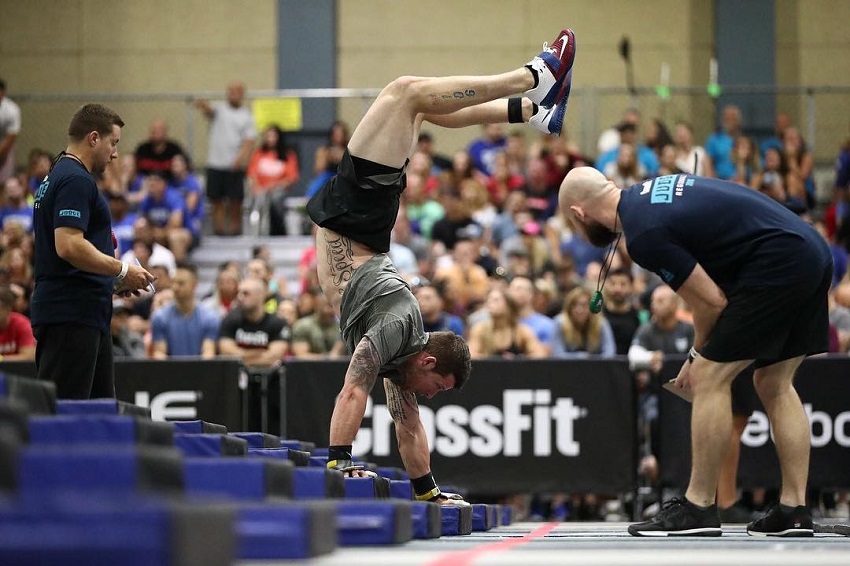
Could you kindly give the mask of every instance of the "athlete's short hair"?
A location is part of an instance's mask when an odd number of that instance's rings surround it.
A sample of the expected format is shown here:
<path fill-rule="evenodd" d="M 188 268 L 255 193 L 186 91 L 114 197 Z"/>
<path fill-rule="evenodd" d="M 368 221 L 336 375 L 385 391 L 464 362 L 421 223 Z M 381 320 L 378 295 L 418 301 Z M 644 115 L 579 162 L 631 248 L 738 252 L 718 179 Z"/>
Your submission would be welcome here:
<path fill-rule="evenodd" d="M 454 389 L 461 389 L 468 379 L 471 372 L 471 357 L 468 345 L 462 337 L 450 331 L 429 332 L 429 340 L 424 350 L 436 358 L 435 372 L 443 376 L 453 375 L 455 379 Z"/>

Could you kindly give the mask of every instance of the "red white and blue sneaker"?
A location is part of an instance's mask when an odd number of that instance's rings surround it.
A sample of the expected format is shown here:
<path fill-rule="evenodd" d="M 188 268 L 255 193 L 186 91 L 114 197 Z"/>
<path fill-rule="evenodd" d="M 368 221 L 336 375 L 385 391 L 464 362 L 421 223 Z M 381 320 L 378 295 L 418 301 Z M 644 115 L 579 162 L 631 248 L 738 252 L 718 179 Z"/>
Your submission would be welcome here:
<path fill-rule="evenodd" d="M 559 103 L 549 109 L 542 106 L 537 106 L 537 110 L 531 117 L 528 123 L 542 133 L 560 136 L 563 127 L 564 119 L 567 107 L 568 98 L 564 97 Z"/>
<path fill-rule="evenodd" d="M 568 95 L 572 76 L 570 72 L 574 63 L 576 48 L 574 31 L 568 28 L 561 31 L 552 44 L 544 42 L 542 52 L 536 56 L 526 65 L 535 75 L 538 81 L 537 85 L 525 93 L 527 97 L 540 106 L 550 108 L 558 104 Z"/>

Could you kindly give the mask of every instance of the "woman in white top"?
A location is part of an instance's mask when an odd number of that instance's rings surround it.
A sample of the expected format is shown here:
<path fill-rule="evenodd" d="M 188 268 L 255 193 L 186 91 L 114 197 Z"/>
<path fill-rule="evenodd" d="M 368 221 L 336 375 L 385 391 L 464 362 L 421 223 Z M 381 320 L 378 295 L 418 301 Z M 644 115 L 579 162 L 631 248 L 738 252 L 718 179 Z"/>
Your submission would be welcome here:
<path fill-rule="evenodd" d="M 714 170 L 712 161 L 702 146 L 695 146 L 693 142 L 693 130 L 691 125 L 683 120 L 677 123 L 675 130 L 675 139 L 677 151 L 676 156 L 676 166 L 683 172 L 702 176 L 714 177 Z"/>

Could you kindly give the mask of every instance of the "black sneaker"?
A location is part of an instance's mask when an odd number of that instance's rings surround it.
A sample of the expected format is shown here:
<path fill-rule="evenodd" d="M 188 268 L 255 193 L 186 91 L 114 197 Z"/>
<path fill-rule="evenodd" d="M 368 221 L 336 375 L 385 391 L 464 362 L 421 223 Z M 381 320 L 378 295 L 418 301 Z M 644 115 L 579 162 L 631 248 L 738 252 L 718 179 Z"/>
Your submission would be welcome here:
<path fill-rule="evenodd" d="M 805 506 L 798 506 L 794 508 L 784 506 L 777 504 L 771 508 L 763 518 L 748 524 L 747 533 L 752 536 L 802 537 L 812 537 L 814 533 L 812 517 L 810 512 Z"/>
<path fill-rule="evenodd" d="M 656 537 L 673 536 L 721 536 L 722 532 L 717 507 L 713 505 L 707 508 L 701 508 L 690 502 L 685 498 L 674 498 L 662 504 L 661 509 L 657 515 L 648 521 L 631 525 L 627 528 L 630 535 L 637 536 L 652 536 Z"/>

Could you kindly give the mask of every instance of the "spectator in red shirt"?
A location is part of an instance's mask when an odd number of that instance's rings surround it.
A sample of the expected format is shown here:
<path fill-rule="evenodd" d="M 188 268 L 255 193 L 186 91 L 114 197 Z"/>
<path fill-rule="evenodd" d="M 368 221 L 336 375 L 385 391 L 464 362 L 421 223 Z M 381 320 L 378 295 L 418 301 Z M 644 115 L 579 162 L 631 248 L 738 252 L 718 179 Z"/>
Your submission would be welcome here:
<path fill-rule="evenodd" d="M 30 320 L 22 314 L 13 311 L 14 306 L 17 298 L 8 285 L 2 285 L 0 289 L 0 360 L 35 360 L 35 341 L 32 330 Z"/>

